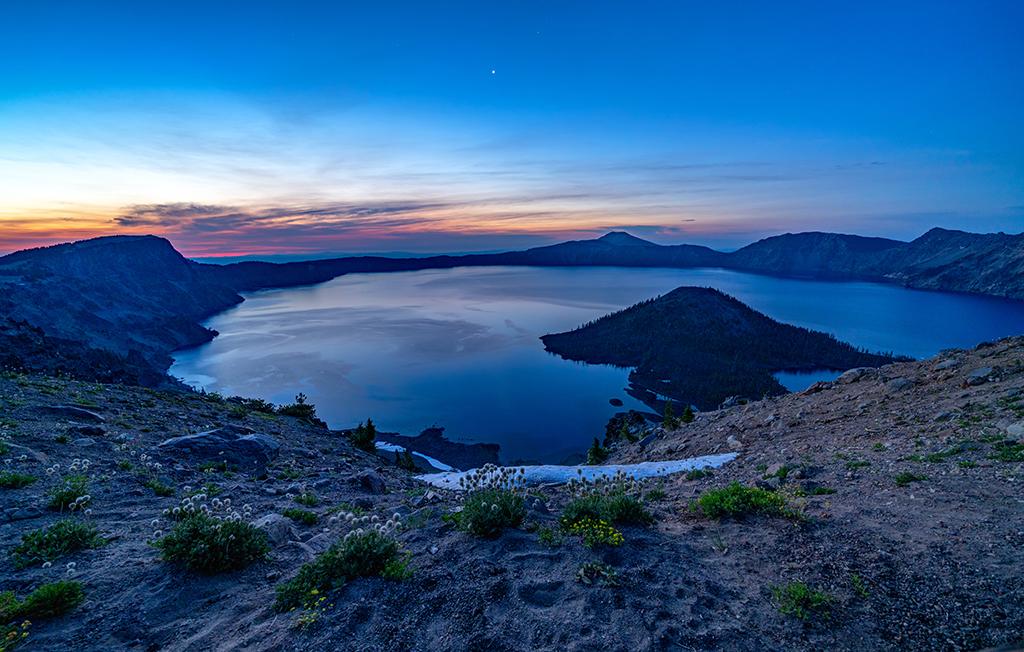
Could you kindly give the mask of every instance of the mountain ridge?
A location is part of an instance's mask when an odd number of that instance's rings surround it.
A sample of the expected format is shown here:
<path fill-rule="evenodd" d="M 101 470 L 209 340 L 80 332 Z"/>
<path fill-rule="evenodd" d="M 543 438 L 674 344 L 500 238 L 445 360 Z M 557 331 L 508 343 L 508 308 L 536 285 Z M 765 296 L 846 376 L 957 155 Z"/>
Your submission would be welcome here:
<path fill-rule="evenodd" d="M 596 238 L 500 253 L 397 258 L 363 256 L 280 263 L 249 261 L 220 265 L 191 261 L 180 254 L 167 239 L 157 236 L 108 236 L 20 251 L 0 257 L 0 358 L 32 366 L 36 360 L 47 370 L 92 358 L 91 349 L 110 351 L 124 362 L 125 370 L 108 369 L 104 377 L 153 377 L 139 372 L 139 356 L 167 382 L 172 351 L 202 344 L 217 335 L 200 324 L 203 319 L 242 301 L 241 292 L 320 283 L 347 273 L 405 271 L 493 265 L 561 267 L 588 266 L 661 267 L 673 268 L 718 267 L 753 273 L 809 278 L 863 280 L 898 284 L 913 288 L 965 292 L 1024 300 L 1024 235 L 979 234 L 936 228 L 909 242 L 821 232 L 786 234 L 763 239 L 730 254 L 691 244 L 660 245 L 618 230 Z M 58 344 L 50 362 L 18 355 L 18 342 L 39 341 L 31 326 Z M 68 372 L 75 377 L 88 377 L 88 365 L 75 363 Z M 34 346 L 36 354 L 48 347 Z"/>

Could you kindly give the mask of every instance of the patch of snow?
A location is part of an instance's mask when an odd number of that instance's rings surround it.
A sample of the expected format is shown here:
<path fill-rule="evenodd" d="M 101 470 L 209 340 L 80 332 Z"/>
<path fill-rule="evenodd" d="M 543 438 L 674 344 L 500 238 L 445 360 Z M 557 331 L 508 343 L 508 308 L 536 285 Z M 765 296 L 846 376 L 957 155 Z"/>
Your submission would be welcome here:
<path fill-rule="evenodd" d="M 436 459 L 418 452 L 412 450 L 412 454 L 423 459 L 436 469 L 446 472 L 459 472 L 455 468 Z M 383 450 L 396 453 L 404 453 L 407 449 L 401 446 L 379 441 L 375 441 L 375 447 L 379 450 Z"/>
<path fill-rule="evenodd" d="M 737 457 L 737 453 L 725 453 L 678 460 L 611 465 L 575 466 L 545 465 L 514 467 L 525 469 L 523 476 L 527 485 L 554 483 L 565 483 L 574 478 L 580 478 L 592 481 L 598 478 L 613 476 L 620 471 L 636 479 L 640 479 L 663 476 L 696 469 L 717 468 Z M 474 472 L 474 470 L 458 472 L 447 472 L 418 475 L 418 479 L 438 487 L 449 489 L 460 489 L 458 480 Z"/>

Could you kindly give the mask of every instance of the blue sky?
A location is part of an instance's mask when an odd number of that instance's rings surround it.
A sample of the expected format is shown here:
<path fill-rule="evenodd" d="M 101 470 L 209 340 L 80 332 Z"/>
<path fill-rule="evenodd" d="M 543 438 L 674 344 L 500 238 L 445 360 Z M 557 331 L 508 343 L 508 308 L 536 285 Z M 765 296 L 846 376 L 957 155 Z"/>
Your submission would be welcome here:
<path fill-rule="evenodd" d="M 189 255 L 300 253 L 324 251 L 463 251 L 525 246 L 622 227 L 660 242 L 695 242 L 728 248 L 779 231 L 828 230 L 911 238 L 936 225 L 977 231 L 1024 230 L 1024 4 L 1014 2 L 762 3 L 629 2 L 315 3 L 311 2 L 129 3 L 38 2 L 0 8 L 0 251 L 103 233 L 150 232 L 165 234 Z"/>

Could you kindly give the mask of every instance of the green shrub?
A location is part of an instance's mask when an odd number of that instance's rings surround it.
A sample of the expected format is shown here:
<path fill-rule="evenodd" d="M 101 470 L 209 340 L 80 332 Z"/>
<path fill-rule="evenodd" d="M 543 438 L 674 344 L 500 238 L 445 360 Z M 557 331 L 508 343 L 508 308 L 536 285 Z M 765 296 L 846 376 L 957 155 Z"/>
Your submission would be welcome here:
<path fill-rule="evenodd" d="M 311 492 L 303 492 L 303 493 L 296 495 L 294 499 L 295 502 L 308 507 L 312 507 L 318 505 L 320 501 L 316 494 Z"/>
<path fill-rule="evenodd" d="M 526 515 L 525 501 L 521 496 L 509 489 L 490 488 L 474 491 L 467 496 L 464 502 L 462 511 L 457 514 L 457 522 L 462 529 L 475 536 L 492 538 L 500 535 L 505 528 L 514 528 L 520 526 Z"/>
<path fill-rule="evenodd" d="M 560 531 L 554 528 L 548 527 L 539 527 L 537 530 L 537 534 L 538 542 L 547 547 L 557 547 L 561 545 L 562 541 L 562 537 Z"/>
<path fill-rule="evenodd" d="M 37 477 L 16 472 L 5 471 L 0 474 L 0 488 L 9 489 L 19 489 L 29 485 L 37 481 Z"/>
<path fill-rule="evenodd" d="M 355 447 L 368 452 L 375 452 L 376 426 L 371 419 L 367 419 L 365 426 L 362 422 L 348 434 L 351 442 Z"/>
<path fill-rule="evenodd" d="M 616 587 L 620 585 L 618 573 L 615 569 L 607 564 L 600 562 L 590 561 L 581 565 L 577 572 L 576 577 L 577 581 L 589 586 L 597 584 L 609 587 Z"/>
<path fill-rule="evenodd" d="M 927 476 L 916 474 L 909 472 L 901 472 L 894 477 L 895 483 L 898 487 L 905 487 L 912 483 L 927 480 Z"/>
<path fill-rule="evenodd" d="M 603 464 L 608 458 L 610 454 L 609 450 L 606 448 L 601 446 L 597 438 L 595 437 L 591 446 L 588 450 L 586 462 L 589 465 L 596 465 Z"/>
<path fill-rule="evenodd" d="M 800 516 L 788 507 L 785 497 L 772 491 L 754 487 L 746 487 L 736 481 L 723 488 L 709 491 L 704 493 L 691 505 L 691 509 L 711 518 L 731 517 L 736 518 L 749 514 L 760 514 L 793 518 Z"/>
<path fill-rule="evenodd" d="M 375 529 L 364 532 L 349 534 L 312 561 L 303 565 L 295 577 L 277 586 L 275 608 L 279 611 L 293 609 L 314 602 L 320 593 L 340 588 L 345 582 L 355 578 L 401 574 L 402 558 L 397 541 L 392 537 Z"/>
<path fill-rule="evenodd" d="M 81 584 L 75 581 L 60 581 L 41 585 L 19 602 L 12 591 L 0 593 L 0 621 L 5 623 L 22 619 L 47 619 L 62 615 L 83 602 L 84 594 Z"/>
<path fill-rule="evenodd" d="M 996 442 L 993 446 L 994 450 L 990 457 L 993 460 L 1004 462 L 1024 462 L 1024 444 L 1019 443 L 1011 440 Z"/>
<path fill-rule="evenodd" d="M 152 490 L 156 496 L 163 497 L 170 497 L 175 495 L 175 488 L 169 485 L 164 484 L 154 477 L 151 477 L 144 482 L 143 486 Z"/>
<path fill-rule="evenodd" d="M 319 517 L 315 513 L 310 511 L 296 508 L 290 508 L 282 510 L 281 514 L 294 521 L 307 525 L 312 525 L 317 523 Z"/>
<path fill-rule="evenodd" d="M 283 405 L 277 408 L 277 413 L 281 415 L 295 417 L 301 419 L 317 426 L 326 427 L 326 423 L 317 417 L 315 406 L 307 402 L 307 396 L 303 393 L 299 393 L 295 398 L 295 403 L 287 405 Z"/>
<path fill-rule="evenodd" d="M 685 478 L 690 481 L 701 479 L 712 475 L 711 471 L 704 469 L 692 469 L 685 474 Z"/>
<path fill-rule="evenodd" d="M 12 550 L 11 554 L 15 567 L 20 568 L 44 563 L 79 550 L 101 547 L 105 542 L 93 524 L 69 518 L 64 518 L 45 528 L 33 531 L 23 535 L 21 543 Z"/>
<path fill-rule="evenodd" d="M 616 524 L 647 525 L 654 522 L 654 518 L 645 507 L 640 499 L 622 492 L 610 493 L 612 494 L 592 493 L 575 498 L 566 505 L 560 518 L 560 522 L 563 528 L 567 528 L 584 518 L 589 518 Z"/>
<path fill-rule="evenodd" d="M 695 419 L 695 415 L 693 409 L 691 405 L 687 404 L 680 418 L 680 421 L 685 424 L 692 423 Z"/>
<path fill-rule="evenodd" d="M 258 398 L 247 398 L 236 396 L 228 398 L 229 402 L 235 403 L 240 407 L 249 412 L 256 412 L 266 414 L 273 414 L 277 411 L 274 404 Z M 303 395 L 303 402 L 306 400 Z"/>
<path fill-rule="evenodd" d="M 65 510 L 76 504 L 80 498 L 88 496 L 88 478 L 84 475 L 79 474 L 67 476 L 61 479 L 56 486 L 52 487 L 48 493 L 50 497 L 49 508 L 57 510 Z"/>
<path fill-rule="evenodd" d="M 816 614 L 827 616 L 830 610 L 833 599 L 830 595 L 810 587 L 802 582 L 792 582 L 785 585 L 771 588 L 773 595 L 778 604 L 779 611 L 786 615 L 792 615 L 802 620 L 807 620 Z"/>
<path fill-rule="evenodd" d="M 155 542 L 155 546 L 160 549 L 165 560 L 182 565 L 191 570 L 206 574 L 211 574 L 244 568 L 255 562 L 265 558 L 270 549 L 265 534 L 249 523 L 233 520 L 219 520 L 200 512 L 189 515 L 176 523 L 170 534 Z"/>

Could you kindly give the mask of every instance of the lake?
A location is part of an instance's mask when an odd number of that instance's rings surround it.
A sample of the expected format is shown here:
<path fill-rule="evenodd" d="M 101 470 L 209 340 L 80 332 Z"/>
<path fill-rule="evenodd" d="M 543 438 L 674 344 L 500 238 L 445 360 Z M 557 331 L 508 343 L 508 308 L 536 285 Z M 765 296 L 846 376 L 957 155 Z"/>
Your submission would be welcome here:
<path fill-rule="evenodd" d="M 858 346 L 921 358 L 951 347 L 971 347 L 980 341 L 1024 332 L 1024 303 L 966 295 L 921 291 L 864 282 L 825 282 L 768 277 L 717 269 L 686 269 L 486 267 L 343 276 L 320 285 L 249 293 L 243 303 L 205 322 L 221 334 L 209 344 L 177 353 L 170 374 L 205 390 L 287 403 L 303 391 L 332 428 L 348 427 L 371 416 L 381 430 L 414 434 L 431 425 L 443 426 L 451 440 L 500 443 L 504 461 L 523 459 L 554 462 L 585 449 L 595 437 L 602 437 L 606 420 L 619 410 L 646 407 L 625 393 L 628 370 L 565 361 L 545 351 L 538 337 L 563 330 L 683 285 L 710 286 L 727 293 L 777 320 L 827 332 Z M 778 375 L 785 386 L 800 389 L 830 373 Z M 625 407 L 612 407 L 611 398 L 620 398 Z"/>

